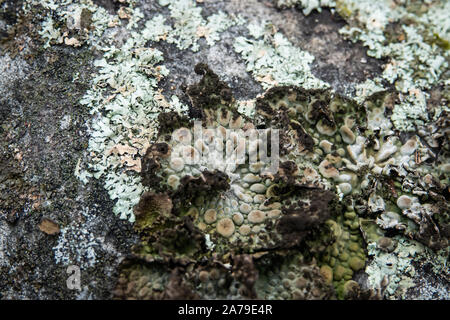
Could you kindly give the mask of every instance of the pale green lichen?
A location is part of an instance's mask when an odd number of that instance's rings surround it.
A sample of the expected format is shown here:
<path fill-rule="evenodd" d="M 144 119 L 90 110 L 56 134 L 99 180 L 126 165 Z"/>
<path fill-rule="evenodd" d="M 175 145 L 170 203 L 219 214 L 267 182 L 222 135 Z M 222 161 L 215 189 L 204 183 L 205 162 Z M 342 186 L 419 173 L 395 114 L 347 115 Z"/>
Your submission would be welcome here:
<path fill-rule="evenodd" d="M 241 54 L 247 65 L 247 71 L 251 72 L 256 80 L 259 81 L 264 88 L 268 88 L 277 85 L 296 85 L 307 89 L 316 88 L 325 88 L 330 85 L 317 78 L 312 74 L 310 66 L 314 59 L 312 55 L 292 45 L 281 32 L 270 32 L 270 24 L 260 25 L 254 24 L 250 24 L 248 28 L 252 38 L 238 37 L 234 44 L 235 51 Z"/>
<path fill-rule="evenodd" d="M 445 59 L 446 53 L 441 51 L 437 45 L 429 44 L 425 42 L 421 33 L 424 29 L 423 25 L 412 26 L 402 25 L 402 33 L 398 35 L 399 39 L 395 39 L 389 42 L 385 37 L 388 24 L 401 19 L 412 18 L 403 7 L 398 6 L 393 9 L 389 5 L 390 1 L 379 2 L 367 1 L 348 1 L 344 3 L 351 12 L 358 12 L 357 21 L 359 27 L 350 25 L 341 29 L 340 33 L 354 41 L 361 41 L 368 49 L 367 54 L 379 59 L 386 56 L 390 59 L 381 77 L 391 83 L 395 84 L 398 90 L 406 92 L 414 88 L 426 88 L 438 81 L 441 73 L 448 65 Z"/>
<path fill-rule="evenodd" d="M 57 41 L 61 38 L 61 34 L 59 30 L 54 28 L 54 22 L 52 18 L 51 17 L 47 17 L 45 21 L 42 24 L 42 29 L 39 33 L 46 41 L 44 45 L 44 49 L 50 47 L 50 42 L 53 40 Z"/>
<path fill-rule="evenodd" d="M 355 88 L 355 100 L 361 103 L 368 97 L 375 93 L 380 92 L 385 90 L 384 86 L 380 83 L 379 79 L 368 79 L 364 82 L 356 85 Z"/>
<path fill-rule="evenodd" d="M 279 7 L 283 7 L 281 8 L 288 7 L 298 6 L 304 10 L 302 10 L 305 15 L 309 15 L 313 10 L 316 10 L 321 13 L 322 7 L 334 8 L 335 6 L 335 1 L 333 0 L 274 0 L 275 4 Z"/>
<path fill-rule="evenodd" d="M 182 111 L 183 107 L 177 98 L 172 98 L 173 103 L 169 104 L 157 89 L 158 79 L 167 74 L 167 69 L 156 65 L 163 60 L 161 52 L 150 48 L 143 48 L 147 38 L 135 33 L 136 38 L 131 38 L 120 48 L 105 48 L 105 58 L 97 61 L 98 75 L 93 78 L 94 87 L 87 92 L 81 103 L 89 106 L 97 118 L 92 122 L 92 132 L 88 150 L 93 154 L 89 168 L 95 178 L 106 177 L 105 187 L 112 199 L 118 199 L 113 211 L 123 218 L 134 219 L 132 208 L 138 201 L 143 189 L 140 183 L 140 177 L 135 173 L 140 171 L 140 161 L 137 157 L 139 153 L 142 156 L 157 127 L 156 118 L 159 112 L 163 110 L 171 110 Z"/>
<path fill-rule="evenodd" d="M 145 27 L 142 32 L 142 36 L 152 41 L 156 41 L 156 42 L 166 38 L 168 33 L 172 31 L 172 27 L 166 24 L 165 25 L 166 22 L 165 18 L 161 15 L 156 15 L 145 23 Z"/>
<path fill-rule="evenodd" d="M 256 112 L 255 107 L 255 100 L 253 99 L 245 101 L 238 101 L 237 104 L 237 111 L 242 114 L 250 118 L 252 118 L 254 117 Z"/>
<path fill-rule="evenodd" d="M 448 274 L 448 267 L 445 261 L 445 252 L 440 255 L 434 253 L 416 241 L 410 240 L 398 236 L 393 238 L 397 243 L 395 250 L 388 252 L 380 250 L 376 242 L 370 242 L 367 247 L 368 253 L 373 259 L 366 268 L 366 272 L 369 276 L 368 280 L 371 287 L 376 287 L 383 282 L 385 283 L 385 297 L 392 299 L 403 299 L 408 289 L 415 286 L 414 279 L 417 272 L 415 265 L 411 264 L 411 260 L 416 260 L 425 259 L 431 263 L 434 270 L 437 274 Z"/>
<path fill-rule="evenodd" d="M 206 34 L 205 36 L 207 44 L 211 46 L 221 39 L 220 38 L 219 34 L 224 31 L 236 24 L 241 24 L 244 22 L 242 18 L 238 17 L 232 20 L 224 13 L 221 10 L 219 13 L 209 16 L 207 20 L 206 29 Z"/>
<path fill-rule="evenodd" d="M 118 17 L 110 15 L 104 8 L 96 5 L 90 0 L 81 0 L 77 1 L 67 0 L 56 3 L 52 0 L 42 1 L 26 0 L 23 7 L 25 12 L 29 12 L 32 7 L 42 6 L 45 10 L 45 16 L 41 30 L 38 32 L 45 41 L 44 48 L 48 48 L 52 44 L 64 44 L 78 46 L 85 42 L 93 46 L 97 46 L 101 43 L 103 34 L 109 25 L 116 25 L 119 21 Z M 81 28 L 80 23 L 84 11 L 91 14 L 89 30 Z M 75 35 L 69 36 L 69 30 L 75 31 Z"/>
<path fill-rule="evenodd" d="M 72 0 L 26 0 L 24 4 L 24 8 L 26 9 L 26 13 L 33 6 L 40 5 L 44 8 L 50 10 L 56 10 L 60 8 L 62 6 L 68 5 L 72 3 Z"/>
<path fill-rule="evenodd" d="M 140 183 L 140 177 L 133 172 L 140 172 L 140 161 L 137 157 L 142 155 L 153 136 L 157 125 L 156 118 L 159 112 L 172 110 L 181 112 L 187 109 L 176 96 L 172 96 L 170 103 L 166 101 L 163 95 L 157 89 L 159 79 L 168 73 L 167 69 L 156 65 L 163 60 L 161 52 L 143 46 L 149 41 L 165 41 L 176 44 L 181 49 L 198 50 L 199 30 L 206 30 L 204 35 L 209 46 L 219 39 L 219 33 L 235 23 L 222 13 L 211 16 L 207 22 L 201 17 L 201 8 L 196 7 L 193 1 L 160 1 L 161 5 L 168 5 L 174 22 L 173 26 L 167 24 L 162 15 L 157 15 L 147 21 L 141 33 L 131 31 L 132 36 L 121 48 L 109 47 L 101 48 L 105 52 L 104 58 L 96 62 L 96 66 L 99 70 L 93 81 L 95 87 L 87 92 L 81 103 L 90 106 L 92 114 L 98 114 L 92 125 L 93 131 L 88 149 L 93 155 L 88 169 L 95 178 L 106 177 L 105 187 L 111 198 L 117 200 L 113 211 L 122 218 L 134 221 L 133 209 L 144 189 Z M 132 27 L 143 17 L 141 11 L 133 10 L 131 18 L 127 28 Z M 89 173 L 82 172 L 78 175 L 85 180 Z"/>
<path fill-rule="evenodd" d="M 162 53 L 154 49 L 144 48 L 144 44 L 151 39 L 150 35 L 143 35 L 133 32 L 131 38 L 120 48 L 106 46 L 110 39 L 102 39 L 103 32 L 110 27 L 114 28 L 119 22 L 119 17 L 108 14 L 104 8 L 96 6 L 91 0 L 66 1 L 56 4 L 52 1 L 41 2 L 29 1 L 24 6 L 28 10 L 33 6 L 40 5 L 52 11 L 47 13 L 40 35 L 47 40 L 43 47 L 63 43 L 63 31 L 54 27 L 57 21 L 60 28 L 79 24 L 83 10 L 91 12 L 91 31 L 87 34 L 78 35 L 80 40 L 86 40 L 87 44 L 101 49 L 104 53 L 104 58 L 94 62 L 99 72 L 93 79 L 93 88 L 87 91 L 80 103 L 91 107 L 90 111 L 95 117 L 91 125 L 91 136 L 88 149 L 90 162 L 86 164 L 79 159 L 74 173 L 83 183 L 87 183 L 90 177 L 105 179 L 105 188 L 113 200 L 117 200 L 113 211 L 122 218 L 134 221 L 132 210 L 143 191 L 139 176 L 129 171 L 139 171 L 140 162 L 136 158 L 136 154 L 145 149 L 145 145 L 154 133 L 156 112 L 169 105 L 157 88 L 157 81 L 168 72 L 164 67 L 156 65 L 162 61 Z M 143 16 L 140 10 L 130 10 L 130 17 L 127 28 L 133 28 Z M 173 98 L 174 108 L 183 108 L 178 100 Z"/>
<path fill-rule="evenodd" d="M 138 28 L 138 24 L 144 17 L 144 15 L 140 8 L 135 8 L 135 9 L 131 11 L 131 13 L 129 21 L 126 27 L 127 29 L 131 30 L 137 28 Z"/>
<path fill-rule="evenodd" d="M 405 95 L 400 95 L 400 99 L 401 99 L 399 104 L 395 104 L 391 118 L 394 125 L 397 129 L 404 131 L 413 131 L 420 125 L 424 125 L 428 118 L 427 110 L 426 106 L 425 95 L 422 91 L 416 89 L 416 92 L 411 94 Z"/>
<path fill-rule="evenodd" d="M 450 12 L 450 1 L 439 1 L 435 4 L 437 4 L 430 7 L 427 6 L 425 12 L 418 16 L 417 20 L 421 23 L 427 27 L 429 33 L 431 33 L 438 42 L 437 45 L 443 45 L 446 50 L 450 49 L 448 44 L 450 40 L 450 21 L 448 18 L 448 12 Z M 429 5 L 433 2 L 428 1 Z"/>
<path fill-rule="evenodd" d="M 381 76 L 357 86 L 357 94 L 381 91 L 383 81 L 394 84 L 396 89 L 408 95 L 400 104 L 396 104 L 394 108 L 393 122 L 397 129 L 405 131 L 412 131 L 417 124 L 422 124 L 426 117 L 425 107 L 427 95 L 424 91 L 443 81 L 442 74 L 448 67 L 449 52 L 445 45 L 448 41 L 450 29 L 446 12 L 450 9 L 448 1 L 436 3 L 426 2 L 417 7 L 414 3 L 406 2 L 394 2 L 389 0 L 377 1 L 370 1 L 342 0 L 337 2 L 337 10 L 350 24 L 340 29 L 341 34 L 353 41 L 361 41 L 368 49 L 367 54 L 376 58 L 389 58 Z"/>
<path fill-rule="evenodd" d="M 201 14 L 202 9 L 196 6 L 194 1 L 190 0 L 177 0 L 173 1 L 165 0 L 159 0 L 159 4 L 168 7 L 170 11 L 170 16 L 174 21 L 173 31 L 167 36 L 167 42 L 176 44 L 179 49 L 186 49 L 190 47 L 193 51 L 197 51 L 199 47 L 197 40 L 199 37 L 197 34 L 198 29 L 204 24 L 204 20 Z"/>
<path fill-rule="evenodd" d="M 97 179 L 105 177 L 105 187 L 112 199 L 117 200 L 113 211 L 122 218 L 134 221 L 133 208 L 143 191 L 138 174 L 140 167 L 139 157 L 153 136 L 157 125 L 156 119 L 159 112 L 173 110 L 181 112 L 187 108 L 173 95 L 168 103 L 158 88 L 158 81 L 168 73 L 166 67 L 157 65 L 163 60 L 162 52 L 144 46 L 149 41 L 163 41 L 176 44 L 179 49 L 190 49 L 196 52 L 199 48 L 198 40 L 203 37 L 210 46 L 220 39 L 220 33 L 234 25 L 243 23 L 242 18 L 230 17 L 221 11 L 204 19 L 201 14 L 202 8 L 196 6 L 195 1 L 189 0 L 160 1 L 161 6 L 168 6 L 171 18 L 170 25 L 162 15 L 156 15 L 146 22 L 141 32 L 134 31 L 144 18 L 143 11 L 134 7 L 135 1 L 127 1 L 131 5 L 116 15 L 109 15 L 104 8 L 97 6 L 90 0 L 73 1 L 69 0 L 57 3 L 51 0 L 42 2 L 28 0 L 25 5 L 26 10 L 39 5 L 48 11 L 40 33 L 45 42 L 44 47 L 65 42 L 66 25 L 70 28 L 69 19 L 73 19 L 72 24 L 79 22 L 82 11 L 87 10 L 92 13 L 91 23 L 92 27 L 89 33 L 78 37 L 80 45 L 85 39 L 87 44 L 95 47 L 104 52 L 104 57 L 94 63 L 99 73 L 93 77 L 93 87 L 87 91 L 80 103 L 90 107 L 90 112 L 95 116 L 91 126 L 91 136 L 88 149 L 90 160 L 87 164 L 79 161 L 75 169 L 75 175 L 85 184 L 91 176 Z M 111 40 L 120 30 L 114 27 L 121 25 L 121 19 L 127 23 L 122 26 L 130 30 L 130 37 L 122 47 L 118 48 L 111 44 Z M 110 27 L 109 37 L 102 38 L 103 33 Z"/>
<path fill-rule="evenodd" d="M 200 47 L 198 41 L 203 36 L 206 40 L 207 44 L 211 46 L 220 39 L 219 34 L 235 24 L 241 24 L 244 20 L 237 18 L 232 18 L 221 12 L 211 15 L 206 21 L 202 16 L 202 7 L 197 7 L 194 0 L 159 0 L 159 4 L 168 7 L 170 12 L 170 16 L 173 21 L 170 32 L 168 32 L 165 40 L 169 43 L 174 43 L 181 50 L 190 48 L 193 51 L 198 51 Z"/>

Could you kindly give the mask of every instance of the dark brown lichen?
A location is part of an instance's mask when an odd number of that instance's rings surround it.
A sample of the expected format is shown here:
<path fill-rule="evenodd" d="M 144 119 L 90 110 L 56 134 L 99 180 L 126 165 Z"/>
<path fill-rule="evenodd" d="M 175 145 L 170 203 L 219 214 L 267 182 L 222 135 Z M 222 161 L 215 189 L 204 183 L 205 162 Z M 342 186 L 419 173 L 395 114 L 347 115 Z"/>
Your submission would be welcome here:
<path fill-rule="evenodd" d="M 183 127 L 189 127 L 193 125 L 190 120 L 187 116 L 183 116 L 178 113 L 174 111 L 168 112 L 161 112 L 158 116 L 158 121 L 159 125 L 158 136 L 164 135 L 168 135 L 169 139 L 172 133 L 178 128 Z"/>
<path fill-rule="evenodd" d="M 297 194 L 302 194 L 301 198 L 305 197 L 310 200 L 308 202 L 300 200 L 282 208 L 282 212 L 283 214 L 276 227 L 278 232 L 282 235 L 284 247 L 289 247 L 301 244 L 305 237 L 320 226 L 331 216 L 330 203 L 335 196 L 332 192 L 324 190 L 300 190 L 301 187 L 297 187 Z"/>
<path fill-rule="evenodd" d="M 143 158 L 141 158 L 141 173 L 142 181 L 143 185 L 150 187 L 159 192 L 164 191 L 164 189 L 161 185 L 162 178 L 155 174 L 161 167 L 161 160 L 166 159 L 170 156 L 171 149 L 167 143 L 155 143 L 150 146 L 147 150 Z"/>
<path fill-rule="evenodd" d="M 196 118 L 203 113 L 202 109 L 212 108 L 214 109 L 220 106 L 229 105 L 232 103 L 233 99 L 231 90 L 228 85 L 224 82 L 204 63 L 200 63 L 195 66 L 195 72 L 200 75 L 202 75 L 202 78 L 198 84 L 191 85 L 186 89 L 186 93 L 191 101 L 190 116 Z"/>
<path fill-rule="evenodd" d="M 190 176 L 185 176 L 180 180 L 180 184 L 177 189 L 173 194 L 174 202 L 178 205 L 177 208 L 190 203 L 196 196 L 205 196 L 212 197 L 223 191 L 228 190 L 230 186 L 228 176 L 224 173 L 218 170 L 213 171 L 203 170 L 200 176 L 196 177 Z"/>
<path fill-rule="evenodd" d="M 247 297 L 252 299 L 257 298 L 257 295 L 254 286 L 258 278 L 259 274 L 254 264 L 252 256 L 247 254 L 240 255 L 233 256 L 233 274 L 232 274 L 235 279 L 243 284 L 243 290 L 241 290 L 242 296 Z"/>
<path fill-rule="evenodd" d="M 135 229 L 139 232 L 141 239 L 141 243 L 134 249 L 134 254 L 142 257 L 147 260 L 160 259 L 173 261 L 177 261 L 177 263 L 184 264 L 188 261 L 193 259 L 199 254 L 205 251 L 204 238 L 202 233 L 195 226 L 192 221 L 195 218 L 187 214 L 183 216 L 178 216 L 174 214 L 172 201 L 167 194 L 157 194 L 146 191 L 143 195 L 134 210 L 136 216 Z"/>
<path fill-rule="evenodd" d="M 163 295 L 162 299 L 173 300 L 196 300 L 200 298 L 198 294 L 194 292 L 192 287 L 183 277 L 184 270 L 180 268 L 175 268 L 172 272 L 170 276 L 169 281 Z"/>

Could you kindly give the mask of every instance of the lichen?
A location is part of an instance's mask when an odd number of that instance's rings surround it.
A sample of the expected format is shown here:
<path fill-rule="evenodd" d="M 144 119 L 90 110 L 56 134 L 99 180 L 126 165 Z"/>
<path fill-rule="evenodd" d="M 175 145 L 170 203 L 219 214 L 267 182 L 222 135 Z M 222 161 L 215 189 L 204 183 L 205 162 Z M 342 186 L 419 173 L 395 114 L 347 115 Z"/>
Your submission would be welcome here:
<path fill-rule="evenodd" d="M 119 20 L 117 16 L 115 17 L 111 15 L 103 8 L 96 5 L 91 0 L 87 0 L 71 1 L 73 0 L 60 1 L 56 3 L 52 0 L 44 1 L 26 0 L 24 3 L 24 13 L 30 12 L 34 8 L 41 6 L 44 9 L 42 27 L 39 33 L 45 41 L 44 48 L 48 48 L 50 45 L 63 44 L 77 47 L 85 43 L 93 46 L 97 46 L 101 42 L 102 36 L 106 29 L 117 24 Z"/>
<path fill-rule="evenodd" d="M 449 149 L 448 108 L 441 104 L 430 106 L 430 88 L 448 84 L 443 75 L 448 67 L 448 28 L 444 12 L 448 11 L 448 3 L 426 3 L 418 9 L 413 2 L 371 1 L 276 1 L 279 7 L 298 5 L 307 14 L 322 7 L 333 7 L 348 23 L 340 32 L 343 36 L 368 46 L 368 55 L 388 60 L 382 75 L 356 86 L 356 97 L 344 97 L 334 93 L 327 84 L 313 75 L 310 67 L 315 57 L 293 45 L 269 22 L 249 23 L 247 37 L 237 37 L 233 48 L 243 59 L 249 72 L 267 91 L 254 100 L 236 102 L 229 87 L 203 63 L 196 66 L 196 72 L 203 77 L 199 84 L 189 86 L 185 91 L 191 103 L 188 107 L 174 95 L 167 102 L 159 83 L 167 75 L 162 52 L 150 47 L 155 42 L 173 43 L 180 50 L 198 51 L 204 44 L 211 46 L 220 40 L 221 33 L 245 20 L 220 12 L 203 18 L 201 7 L 191 0 L 159 0 L 159 5 L 167 9 L 170 19 L 161 14 L 146 16 L 132 1 L 112 16 L 89 0 L 56 2 L 27 0 L 25 10 L 37 5 L 43 8 L 41 35 L 45 48 L 53 45 L 86 46 L 103 51 L 103 57 L 96 61 L 92 84 L 81 101 L 91 111 L 90 138 L 86 154 L 77 164 L 74 174 L 85 184 L 91 177 L 102 180 L 111 199 L 116 201 L 112 212 L 133 223 L 140 240 L 124 263 L 115 294 L 115 298 L 275 298 L 279 299 L 403 297 L 407 289 L 413 285 L 414 269 L 408 262 L 422 258 L 436 261 L 435 272 L 445 270 L 444 256 L 448 253 L 449 225 L 448 204 Z M 222 141 L 233 152 L 241 146 L 258 149 L 245 142 L 245 132 L 255 128 L 280 129 L 280 166 L 276 172 L 268 172 L 265 163 L 229 163 L 212 152 L 214 158 L 197 161 L 195 157 L 213 144 L 206 136 L 194 142 L 194 119 L 210 130 L 237 130 Z M 75 222 L 63 227 L 54 250 L 56 263 L 76 262 L 87 268 L 96 265 L 96 250 L 103 244 L 87 229 L 93 216 L 86 214 L 84 224 Z M 355 280 L 355 275 L 364 271 L 369 275 L 369 290 L 365 292 Z M 116 41 L 122 30 L 127 30 L 127 41 Z M 166 270 L 167 264 L 176 266 L 170 276 Z M 384 90 L 391 83 L 391 91 Z M 178 152 L 180 157 L 169 157 Z"/>
<path fill-rule="evenodd" d="M 411 260 L 416 260 L 425 259 L 430 262 L 435 266 L 437 274 L 448 274 L 448 268 L 442 260 L 443 258 L 428 250 L 419 243 L 409 240 L 396 237 L 391 241 L 396 241 L 396 249 L 387 251 L 385 250 L 380 250 L 380 244 L 373 242 L 368 243 L 368 253 L 373 259 L 367 267 L 366 271 L 369 275 L 368 283 L 372 286 L 378 284 L 384 280 L 386 282 L 385 287 L 385 296 L 391 299 L 403 299 L 408 290 L 415 286 L 415 280 L 418 272 Z"/>
<path fill-rule="evenodd" d="M 198 64 L 195 71 L 204 76 L 199 84 L 188 87 L 186 91 L 192 103 L 188 113 L 193 119 L 182 116 L 176 117 L 157 135 L 158 139 L 149 146 L 142 160 L 142 177 L 144 185 L 157 193 L 153 197 L 169 197 L 173 206 L 168 214 L 153 212 L 149 217 L 170 220 L 149 233 L 151 241 L 145 240 L 136 254 L 151 262 L 169 258 L 193 264 L 204 256 L 217 255 L 225 258 L 234 247 L 248 254 L 306 246 L 308 258 L 316 260 L 320 275 L 332 283 L 339 298 L 378 297 L 386 290 L 385 280 L 379 279 L 371 281 L 371 292 L 365 292 L 353 279 L 354 274 L 365 269 L 368 258 L 364 249 L 361 219 L 370 218 L 376 220 L 372 227 L 381 238 L 387 230 L 393 229 L 436 250 L 447 247 L 448 216 L 436 209 L 445 205 L 442 197 L 422 198 L 423 208 L 429 211 L 413 210 L 400 201 L 400 195 L 412 192 L 407 189 L 411 169 L 420 177 L 433 181 L 441 174 L 425 162 L 428 155 L 427 147 L 415 136 L 403 142 L 394 134 L 392 121 L 385 116 L 392 110 L 400 93 L 390 92 L 378 93 L 366 99 L 363 105 L 325 90 L 306 90 L 295 87 L 276 87 L 269 90 L 255 101 L 256 116 L 251 120 L 236 111 L 239 104 L 232 97 L 229 89 L 206 65 Z M 263 161 L 257 166 L 246 161 L 233 163 L 219 156 L 217 146 L 231 146 L 230 152 L 238 150 L 245 132 L 257 126 L 261 128 L 284 129 L 279 137 L 280 166 L 276 173 L 269 173 Z M 191 243 L 165 234 L 164 230 L 169 225 L 182 238 L 184 228 L 189 228 L 197 240 L 187 247 L 176 247 L 176 243 Z M 206 135 L 196 136 L 194 118 L 202 121 L 201 127 L 207 128 Z M 268 297 L 294 298 L 255 290 Z M 239 130 L 229 136 L 225 136 L 225 129 Z M 200 235 L 208 235 L 209 249 L 204 245 L 205 237 Z M 142 228 L 142 222 L 137 221 L 136 228 Z M 436 190 L 443 187 L 436 181 Z M 252 146 L 249 141 L 248 147 L 251 154 Z"/>
<path fill-rule="evenodd" d="M 314 59 L 312 55 L 292 45 L 283 34 L 274 30 L 272 24 L 268 23 L 262 24 L 251 24 L 247 27 L 252 38 L 238 37 L 235 42 L 234 47 L 235 51 L 241 54 L 247 65 L 247 71 L 252 72 L 253 76 L 265 89 L 277 85 L 293 85 L 303 87 L 307 89 L 316 88 L 327 88 L 329 85 L 317 78 L 312 74 L 310 65 Z"/>
<path fill-rule="evenodd" d="M 159 4 L 163 6 L 167 6 L 170 12 L 170 17 L 173 22 L 171 28 L 164 39 L 166 42 L 176 44 L 179 49 L 186 49 L 190 48 L 193 51 L 198 51 L 200 47 L 198 41 L 200 38 L 204 37 L 208 45 L 212 45 L 221 38 L 219 34 L 235 24 L 242 24 L 243 20 L 236 17 L 230 17 L 221 11 L 208 17 L 206 21 L 202 16 L 202 8 L 196 6 L 195 0 L 159 0 Z"/>
<path fill-rule="evenodd" d="M 306 15 L 308 15 L 314 10 L 318 10 L 316 11 L 321 12 L 322 8 L 325 7 L 330 8 L 334 8 L 336 4 L 334 0 L 274 0 L 273 2 L 275 3 L 277 7 L 283 8 L 287 8 L 296 6 L 300 8 L 302 8 L 302 12 Z"/>
<path fill-rule="evenodd" d="M 364 249 L 363 239 L 360 233 L 360 227 L 357 214 L 350 207 L 350 210 L 339 216 L 334 220 L 329 219 L 326 223 L 331 231 L 331 237 L 330 244 L 320 253 L 318 258 L 322 273 L 325 274 L 329 282 L 332 280 L 337 292 L 337 296 L 342 299 L 346 297 L 344 289 L 347 283 L 353 279 L 353 275 L 360 270 L 364 270 L 367 258 Z M 374 287 L 380 283 L 374 283 Z"/>
<path fill-rule="evenodd" d="M 101 250 L 104 239 L 96 236 L 90 229 L 90 227 L 96 219 L 86 211 L 83 215 L 84 223 L 80 222 L 74 221 L 68 225 L 61 228 L 57 243 L 53 248 L 55 262 L 64 266 L 72 265 L 74 264 L 84 269 L 95 266 L 97 259 L 98 251 Z"/>
<path fill-rule="evenodd" d="M 393 123 L 396 128 L 402 131 L 414 131 L 418 127 L 425 124 L 428 120 L 428 116 L 426 106 L 425 95 L 422 91 L 418 90 L 416 92 L 409 94 L 405 96 L 401 95 L 400 97 L 400 103 L 394 105 L 393 113 L 391 117 Z"/>
<path fill-rule="evenodd" d="M 258 297 L 265 299 L 306 300 L 314 300 L 335 299 L 335 293 L 333 287 L 329 281 L 322 275 L 321 270 L 314 262 L 306 262 L 304 257 L 300 254 L 292 254 L 285 257 L 273 257 L 271 261 L 266 257 L 261 258 L 269 260 L 266 267 L 262 267 L 260 271 L 260 275 L 256 283 L 255 287 Z"/>
<path fill-rule="evenodd" d="M 195 1 L 188 0 L 170 1 L 160 1 L 160 5 L 169 7 L 171 19 L 169 25 L 163 15 L 156 15 L 146 21 L 141 32 L 134 31 L 144 17 L 141 11 L 131 3 L 129 7 L 121 7 L 116 16 L 108 14 L 104 8 L 95 5 L 89 0 L 84 0 L 77 2 L 68 1 L 56 4 L 51 1 L 42 3 L 31 1 L 26 2 L 26 8 L 39 5 L 56 12 L 56 19 L 49 13 L 46 17 L 40 34 L 45 41 L 44 47 L 60 44 L 79 46 L 85 43 L 104 52 L 104 57 L 95 62 L 98 72 L 93 78 L 93 85 L 80 102 L 89 107 L 94 118 L 91 125 L 92 134 L 88 150 L 90 160 L 79 162 L 74 173 L 85 183 L 91 178 L 105 178 L 105 186 L 112 200 L 117 200 L 113 211 L 122 218 L 134 221 L 133 208 L 144 190 L 139 177 L 129 171 L 140 172 L 140 164 L 136 157 L 144 151 L 155 133 L 158 112 L 171 110 L 181 112 L 186 109 L 175 95 L 168 102 L 158 88 L 158 83 L 169 71 L 159 63 L 163 61 L 162 53 L 155 49 L 144 47 L 148 41 L 175 43 L 180 50 L 189 48 L 196 52 L 199 48 L 198 40 L 204 36 L 208 45 L 212 45 L 221 38 L 219 34 L 233 25 L 242 23 L 242 19 L 229 17 L 221 11 L 204 20 L 201 14 L 202 8 L 196 6 Z M 117 34 L 121 20 L 126 21 L 125 27 L 131 31 L 131 37 L 121 46 L 115 47 L 104 33 Z M 87 24 L 83 26 L 83 14 L 89 16 Z"/>
<path fill-rule="evenodd" d="M 418 6 L 413 2 L 405 2 L 397 3 L 389 0 L 381 1 L 362 1 L 342 0 L 337 2 L 336 10 L 349 24 L 341 29 L 340 33 L 352 41 L 361 41 L 368 49 L 367 54 L 379 59 L 384 58 L 388 60 L 381 75 L 374 79 L 370 79 L 365 83 L 359 85 L 360 91 L 373 92 L 384 86 L 383 81 L 392 84 L 406 96 L 401 103 L 394 107 L 394 124 L 397 129 L 404 131 L 413 131 L 418 121 L 423 123 L 421 118 L 427 116 L 424 112 L 424 104 L 429 95 L 425 91 L 445 80 L 442 76 L 448 66 L 448 29 L 446 22 L 446 13 L 449 9 L 449 3 L 445 1 L 436 3 L 428 2 Z"/>
<path fill-rule="evenodd" d="M 92 115 L 98 115 L 92 124 L 93 131 L 88 150 L 92 153 L 89 168 L 95 178 L 106 177 L 105 186 L 112 199 L 118 199 L 114 212 L 122 217 L 133 220 L 132 208 L 137 202 L 139 196 L 143 190 L 139 183 L 139 177 L 129 171 L 140 172 L 140 164 L 135 158 L 137 154 L 142 153 L 155 132 L 157 112 L 171 107 L 165 99 L 157 89 L 158 80 L 167 73 L 167 69 L 157 65 L 162 59 L 162 53 L 156 50 L 143 47 L 146 40 L 143 36 L 129 39 L 121 49 L 111 48 L 104 54 L 106 58 L 97 61 L 96 65 L 99 69 L 99 74 L 93 79 L 94 89 L 87 92 L 81 103 L 90 107 Z"/>

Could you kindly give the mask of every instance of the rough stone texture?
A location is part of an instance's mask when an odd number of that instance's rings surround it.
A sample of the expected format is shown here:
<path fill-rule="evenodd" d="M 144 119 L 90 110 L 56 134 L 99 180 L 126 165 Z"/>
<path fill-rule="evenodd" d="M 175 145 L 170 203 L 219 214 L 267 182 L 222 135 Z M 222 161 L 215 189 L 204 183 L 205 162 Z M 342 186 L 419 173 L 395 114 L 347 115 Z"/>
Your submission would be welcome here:
<path fill-rule="evenodd" d="M 24 51 L 12 58 L 9 50 L 0 49 L 0 138 L 0 285 L 0 299 L 41 299 L 108 298 L 115 285 L 116 268 L 122 256 L 130 246 L 134 237 L 131 226 L 114 215 L 110 214 L 112 203 L 100 183 L 91 183 L 85 186 L 72 175 L 78 160 L 82 155 L 87 143 L 87 128 L 85 124 L 90 115 L 78 102 L 88 85 L 91 69 L 92 54 L 83 49 L 59 48 L 42 51 L 32 39 L 28 38 Z M 68 290 L 66 284 L 66 267 L 55 262 L 53 248 L 57 244 L 58 236 L 47 235 L 39 230 L 38 226 L 42 218 L 50 218 L 62 227 L 77 221 L 83 223 L 83 212 L 89 212 L 96 217 L 88 229 L 97 237 L 103 240 L 103 246 L 97 251 L 98 263 L 92 269 L 81 269 L 83 292 Z M 2 25 L 6 25 L 14 20 L 13 9 L 1 16 Z M 75 72 L 80 74 L 77 81 L 71 82 Z M 18 34 L 16 40 L 26 35 Z"/>

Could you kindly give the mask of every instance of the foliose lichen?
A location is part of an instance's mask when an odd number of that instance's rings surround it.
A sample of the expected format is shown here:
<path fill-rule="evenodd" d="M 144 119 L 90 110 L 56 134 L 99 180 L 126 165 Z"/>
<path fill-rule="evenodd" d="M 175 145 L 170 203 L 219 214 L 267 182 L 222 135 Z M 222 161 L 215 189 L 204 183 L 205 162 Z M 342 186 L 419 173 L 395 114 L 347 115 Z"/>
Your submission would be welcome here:
<path fill-rule="evenodd" d="M 318 88 L 327 88 L 329 85 L 317 78 L 312 74 L 310 65 L 314 59 L 312 55 L 292 45 L 281 32 L 276 32 L 272 24 L 268 23 L 256 24 L 258 23 L 248 24 L 248 29 L 252 38 L 238 37 L 234 44 L 235 51 L 241 54 L 247 65 L 247 71 L 251 72 L 256 80 L 265 88 L 267 88 L 278 85 L 291 85 L 300 86 L 307 89 Z"/>

